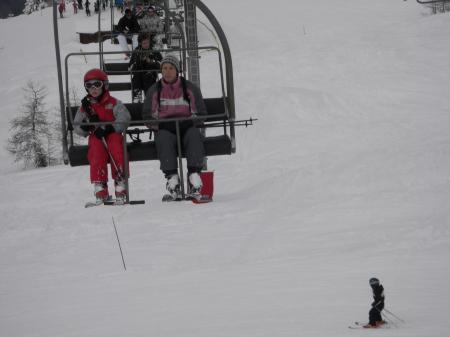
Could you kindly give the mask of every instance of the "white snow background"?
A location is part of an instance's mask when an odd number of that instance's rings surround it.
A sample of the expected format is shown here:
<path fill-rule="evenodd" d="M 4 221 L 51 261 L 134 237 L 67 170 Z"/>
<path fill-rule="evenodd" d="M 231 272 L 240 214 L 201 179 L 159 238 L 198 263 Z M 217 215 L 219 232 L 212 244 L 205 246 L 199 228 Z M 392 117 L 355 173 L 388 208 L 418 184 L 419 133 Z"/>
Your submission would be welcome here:
<path fill-rule="evenodd" d="M 31 79 L 48 86 L 47 109 L 54 114 L 59 104 L 51 16 L 51 9 L 0 21 L 0 190 L 0 337 L 269 337 L 294 336 L 318 337 L 339 336 L 449 337 L 450 292 L 450 131 L 450 14 L 433 15 L 414 1 L 374 0 L 280 0 L 275 2 L 266 0 L 204 0 L 223 26 L 233 53 L 237 118 L 259 118 L 253 127 L 237 129 L 237 154 L 209 159 L 209 167 L 215 171 L 215 196 L 213 204 L 160 203 L 165 184 L 157 161 L 131 163 L 131 199 L 146 199 L 146 205 L 84 209 L 84 202 L 93 198 L 87 166 L 73 168 L 69 166 L 22 170 L 5 149 L 11 119 L 18 115 L 23 99 L 22 87 Z M 371 299 L 368 278 L 378 276 L 385 287 L 387 309 L 407 321 L 383 330 L 348 330 L 353 321 L 366 321 Z M 71 6 L 67 6 L 67 17 L 59 22 L 63 58 L 70 52 L 96 50 L 96 45 L 79 45 L 76 31 L 96 31 L 96 17 L 87 18 L 83 12 L 73 16 Z M 70 70 L 80 98 L 84 95 L 81 85 L 83 72 L 97 65 L 95 58 L 79 59 Z M 127 268 L 123 268 L 112 220 L 116 223 Z M 206 78 L 215 68 L 201 69 Z M 202 81 L 204 92 L 209 84 Z"/>

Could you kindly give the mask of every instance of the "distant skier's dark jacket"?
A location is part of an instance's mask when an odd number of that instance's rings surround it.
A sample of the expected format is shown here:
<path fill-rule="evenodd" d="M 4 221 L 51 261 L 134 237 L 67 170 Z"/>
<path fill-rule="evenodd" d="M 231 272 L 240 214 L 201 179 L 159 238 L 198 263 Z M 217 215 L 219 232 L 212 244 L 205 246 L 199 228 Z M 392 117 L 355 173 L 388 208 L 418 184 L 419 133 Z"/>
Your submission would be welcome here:
<path fill-rule="evenodd" d="M 158 52 L 156 52 L 151 49 L 143 49 L 141 45 L 133 51 L 129 64 L 131 68 L 132 65 L 134 70 L 160 70 L 160 63 L 159 63 L 162 59 L 162 55 Z"/>
<path fill-rule="evenodd" d="M 123 16 L 119 21 L 117 27 L 118 31 L 122 33 L 131 33 L 135 34 L 139 33 L 140 29 L 137 19 L 133 16 L 130 18 L 126 17 L 128 16 Z"/>
<path fill-rule="evenodd" d="M 373 296 L 374 300 L 372 304 L 372 307 L 377 309 L 379 311 L 383 310 L 384 306 L 385 297 L 384 294 L 384 289 L 382 285 L 380 284 L 381 285 L 373 286 L 372 288 L 373 292 Z"/>

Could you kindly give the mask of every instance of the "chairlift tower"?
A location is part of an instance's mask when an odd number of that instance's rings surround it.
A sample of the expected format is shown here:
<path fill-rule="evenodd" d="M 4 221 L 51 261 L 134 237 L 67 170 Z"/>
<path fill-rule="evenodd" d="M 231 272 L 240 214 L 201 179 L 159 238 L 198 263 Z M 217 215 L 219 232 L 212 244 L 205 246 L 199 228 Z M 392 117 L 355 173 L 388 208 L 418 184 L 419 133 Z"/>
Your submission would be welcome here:
<path fill-rule="evenodd" d="M 197 24 L 196 11 L 196 7 L 193 0 L 184 0 L 185 12 L 185 29 L 187 50 L 187 69 L 188 79 L 199 87 L 200 87 L 200 77 L 199 62 L 198 43 Z"/>

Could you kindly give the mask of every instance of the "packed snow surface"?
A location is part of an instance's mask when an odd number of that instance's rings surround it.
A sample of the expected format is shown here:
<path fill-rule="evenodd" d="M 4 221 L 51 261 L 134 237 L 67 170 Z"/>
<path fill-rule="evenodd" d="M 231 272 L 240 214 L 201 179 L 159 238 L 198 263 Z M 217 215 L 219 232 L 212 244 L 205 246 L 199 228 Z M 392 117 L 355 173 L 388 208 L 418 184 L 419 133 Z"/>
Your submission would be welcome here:
<path fill-rule="evenodd" d="M 57 113 L 59 103 L 51 9 L 0 21 L 0 121 L 0 189 L 0 335 L 6 337 L 218 337 L 344 336 L 449 337 L 448 318 L 450 298 L 450 167 L 449 46 L 450 13 L 433 15 L 414 1 L 368 0 L 234 1 L 204 0 L 224 28 L 233 54 L 237 118 L 258 118 L 253 127 L 237 129 L 237 154 L 209 159 L 209 168 L 215 171 L 215 202 L 198 206 L 187 202 L 161 204 L 165 184 L 157 161 L 131 163 L 130 191 L 132 199 L 145 199 L 147 204 L 136 206 L 83 208 L 84 203 L 93 198 L 87 167 L 58 166 L 49 168 L 23 170 L 5 149 L 12 118 L 18 115 L 24 99 L 22 89 L 29 79 L 48 86 L 46 105 L 50 115 Z M 390 315 L 391 329 L 378 330 L 348 330 L 353 321 L 366 321 L 371 299 L 368 279 L 376 275 L 385 287 L 387 309 L 406 321 L 401 323 Z M 83 12 L 73 16 L 71 6 L 67 6 L 66 18 L 59 20 L 61 57 L 73 52 L 98 50 L 95 45 L 80 45 L 76 32 L 96 31 L 97 17 L 87 18 Z M 74 58 L 69 73 L 76 96 L 83 97 L 82 73 L 98 64 L 94 56 Z M 208 94 L 208 79 L 215 67 L 202 68 L 202 90 Z M 126 266 L 125 271 L 112 221 L 116 224 Z M 200 38 L 208 39 L 208 30 L 201 28 Z M 105 14 L 101 25 L 109 25 Z"/>

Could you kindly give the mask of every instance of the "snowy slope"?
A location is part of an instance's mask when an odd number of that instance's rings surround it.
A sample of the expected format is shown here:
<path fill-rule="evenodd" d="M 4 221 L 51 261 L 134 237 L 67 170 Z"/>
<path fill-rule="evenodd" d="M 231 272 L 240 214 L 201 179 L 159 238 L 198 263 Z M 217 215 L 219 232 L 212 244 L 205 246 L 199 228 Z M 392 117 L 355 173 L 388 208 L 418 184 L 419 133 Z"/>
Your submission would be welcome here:
<path fill-rule="evenodd" d="M 205 205 L 163 204 L 159 201 L 165 187 L 157 162 L 131 163 L 131 197 L 146 200 L 146 206 L 84 209 L 82 204 L 92 196 L 87 167 L 73 168 L 66 166 L 24 171 L 15 166 L 3 146 L 0 150 L 0 213 L 0 336 L 16 337 L 127 336 L 247 337 L 300 336 L 448 336 L 447 317 L 450 292 L 448 285 L 450 248 L 450 134 L 448 39 L 449 13 L 431 16 L 414 1 L 362 0 L 351 2 L 342 0 L 262 1 L 231 1 L 209 0 L 204 1 L 221 22 L 233 53 L 238 118 L 258 117 L 257 125 L 237 132 L 237 153 L 230 157 L 209 158 L 209 167 L 215 170 L 215 202 Z M 6 144 L 10 122 L 20 105 L 21 89 L 29 78 L 45 82 L 49 88 L 48 106 L 53 110 L 58 104 L 54 48 L 49 8 L 41 13 L 0 21 L 0 100 L 0 144 Z M 371 300 L 368 278 L 378 276 L 386 288 L 387 308 L 407 321 L 388 330 L 364 331 L 347 329 L 350 322 L 366 320 Z M 96 50 L 95 46 L 78 45 L 75 32 L 87 27 L 96 28 L 96 19 L 72 15 L 69 7 L 68 17 L 60 21 L 63 56 L 70 52 Z M 71 69 L 73 78 L 95 64 L 90 58 L 87 65 L 81 57 Z M 123 268 L 112 220 L 117 225 L 127 269 Z"/>

